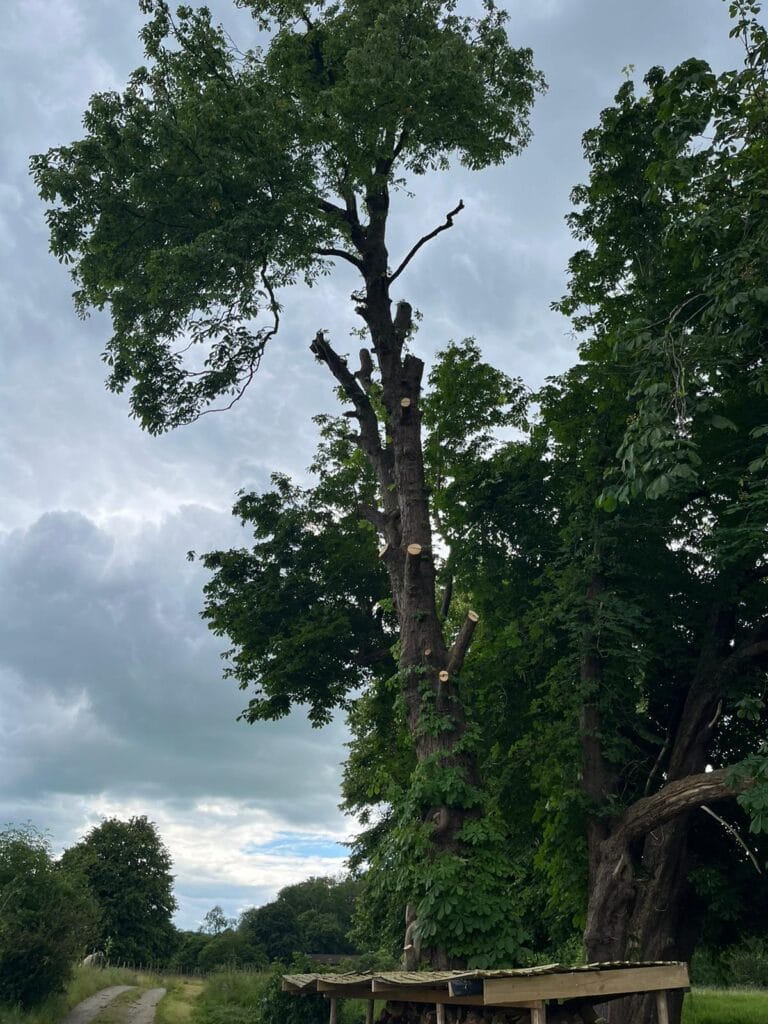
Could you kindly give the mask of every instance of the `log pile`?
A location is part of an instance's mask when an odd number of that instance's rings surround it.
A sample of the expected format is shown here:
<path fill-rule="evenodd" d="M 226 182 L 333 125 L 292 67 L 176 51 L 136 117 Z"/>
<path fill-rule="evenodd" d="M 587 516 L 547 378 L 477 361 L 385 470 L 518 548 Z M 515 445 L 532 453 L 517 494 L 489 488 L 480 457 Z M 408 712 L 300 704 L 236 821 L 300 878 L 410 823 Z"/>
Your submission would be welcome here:
<path fill-rule="evenodd" d="M 531 1024 L 531 1011 L 527 1009 L 508 1007 L 466 1007 L 445 1005 L 444 1010 L 444 1024 Z M 439 1024 L 436 1006 L 424 1003 L 391 1001 L 386 1003 L 375 1024 Z M 569 1004 L 547 1008 L 546 1024 L 598 1024 L 601 1020 L 591 1006 L 581 1001 L 573 1001 Z"/>

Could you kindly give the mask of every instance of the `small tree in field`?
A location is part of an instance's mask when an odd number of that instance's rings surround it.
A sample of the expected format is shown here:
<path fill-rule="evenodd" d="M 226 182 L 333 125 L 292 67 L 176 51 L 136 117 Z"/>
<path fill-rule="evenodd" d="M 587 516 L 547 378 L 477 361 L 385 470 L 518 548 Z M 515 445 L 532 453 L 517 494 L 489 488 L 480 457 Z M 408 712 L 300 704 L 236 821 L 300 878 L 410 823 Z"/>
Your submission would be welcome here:
<path fill-rule="evenodd" d="M 451 227 L 463 204 L 398 257 L 390 256 L 387 236 L 392 199 L 408 177 L 446 168 L 452 158 L 475 170 L 499 163 L 523 149 L 530 137 L 528 117 L 534 94 L 543 84 L 529 50 L 510 46 L 503 13 L 486 0 L 479 18 L 459 15 L 456 0 L 350 0 L 331 4 L 281 0 L 240 0 L 268 39 L 264 47 L 238 51 L 204 8 L 179 7 L 174 15 L 164 0 L 142 0 L 147 65 L 134 72 L 124 92 L 96 95 L 85 115 L 85 138 L 32 159 L 40 194 L 54 205 L 49 212 L 52 252 L 73 267 L 78 311 L 109 306 L 115 330 L 104 352 L 112 390 L 131 388 L 131 410 L 147 431 L 158 432 L 195 419 L 219 399 L 227 406 L 241 397 L 279 323 L 279 289 L 298 280 L 314 283 L 338 260 L 353 268 L 360 285 L 352 300 L 367 337 L 355 371 L 321 329 L 309 346 L 347 403 L 355 442 L 374 483 L 357 513 L 370 527 L 359 534 L 362 545 L 378 540 L 397 632 L 397 684 L 415 766 L 388 856 L 395 899 L 415 904 L 423 958 L 437 966 L 457 957 L 485 961 L 512 956 L 518 939 L 505 860 L 506 828 L 489 804 L 477 769 L 474 733 L 460 693 L 460 674 L 477 619 L 473 614 L 449 637 L 436 598 L 436 562 L 422 454 L 421 409 L 423 362 L 408 349 L 413 328 L 411 305 L 401 298 L 393 311 L 393 288 L 429 239 Z M 348 703 L 349 691 L 360 683 L 360 666 L 332 649 L 332 636 L 309 683 L 300 673 L 261 674 L 263 648 L 253 650 L 234 607 L 243 599 L 237 567 L 223 557 L 218 582 L 223 611 L 213 628 L 234 634 L 233 676 L 254 692 L 245 715 L 251 721 L 282 716 L 298 701 L 319 710 L 319 720 Z"/>
<path fill-rule="evenodd" d="M 175 935 L 171 919 L 176 903 L 172 890 L 171 860 L 154 824 L 143 816 L 124 821 L 115 818 L 105 820 L 76 845 L 65 851 L 61 861 L 62 870 L 84 883 L 97 905 L 100 915 L 98 942 L 111 959 L 132 961 L 139 964 L 165 958 L 171 951 Z"/>

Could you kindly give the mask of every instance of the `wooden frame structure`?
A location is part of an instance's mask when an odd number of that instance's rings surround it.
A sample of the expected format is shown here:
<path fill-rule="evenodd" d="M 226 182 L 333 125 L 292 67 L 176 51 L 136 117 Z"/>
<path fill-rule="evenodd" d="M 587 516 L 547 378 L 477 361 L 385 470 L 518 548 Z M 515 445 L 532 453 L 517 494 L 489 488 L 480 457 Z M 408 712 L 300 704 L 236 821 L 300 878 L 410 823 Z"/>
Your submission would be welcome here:
<path fill-rule="evenodd" d="M 375 974 L 300 974 L 283 976 L 282 989 L 298 995 L 323 994 L 330 1000 L 330 1024 L 336 1024 L 337 1000 L 342 997 L 368 1000 L 366 1024 L 373 1024 L 374 1000 L 435 1004 L 437 1024 L 445 1024 L 445 1007 L 450 1005 L 530 1009 L 531 1024 L 546 1024 L 548 1004 L 562 1002 L 589 1005 L 599 1004 L 621 996 L 655 992 L 658 1024 L 669 1024 L 667 997 L 669 991 L 689 988 L 687 964 L 675 962 L 631 963 L 624 962 L 568 967 L 557 964 L 528 968 L 488 971 L 398 972 Z"/>

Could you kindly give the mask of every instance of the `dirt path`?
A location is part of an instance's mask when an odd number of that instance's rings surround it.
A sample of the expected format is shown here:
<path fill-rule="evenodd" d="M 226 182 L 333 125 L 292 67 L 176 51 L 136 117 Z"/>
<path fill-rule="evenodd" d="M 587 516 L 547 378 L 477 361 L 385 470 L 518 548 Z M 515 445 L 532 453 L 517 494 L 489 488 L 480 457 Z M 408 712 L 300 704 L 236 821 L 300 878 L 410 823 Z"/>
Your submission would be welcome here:
<path fill-rule="evenodd" d="M 122 993 L 136 987 L 128 985 L 119 985 L 105 988 L 77 1005 L 70 1012 L 59 1024 L 88 1024 L 111 1002 Z M 153 1017 L 147 1018 L 151 1024 Z M 137 1018 L 137 1024 L 142 1020 Z"/>
<path fill-rule="evenodd" d="M 128 1008 L 125 1020 L 127 1024 L 153 1024 L 155 1016 L 155 1010 L 157 1005 L 166 993 L 166 988 L 156 988 L 150 989 L 143 993 L 141 997 Z"/>

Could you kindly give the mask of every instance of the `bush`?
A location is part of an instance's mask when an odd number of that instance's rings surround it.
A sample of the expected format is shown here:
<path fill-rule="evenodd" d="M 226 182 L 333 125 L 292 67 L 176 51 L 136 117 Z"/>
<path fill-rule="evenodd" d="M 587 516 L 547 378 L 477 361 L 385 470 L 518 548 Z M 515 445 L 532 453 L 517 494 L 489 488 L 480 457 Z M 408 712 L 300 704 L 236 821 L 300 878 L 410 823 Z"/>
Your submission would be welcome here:
<path fill-rule="evenodd" d="M 761 987 L 768 987 L 768 944 L 765 940 L 753 938 L 740 945 L 727 950 L 723 957 L 730 983 L 736 986 Z"/>
<path fill-rule="evenodd" d="M 199 952 L 197 959 L 197 966 L 199 970 L 206 973 L 210 971 L 222 968 L 230 969 L 262 967 L 266 965 L 267 959 L 262 947 L 254 947 L 245 936 L 228 928 L 218 935 L 211 937 Z"/>
<path fill-rule="evenodd" d="M 46 840 L 30 827 L 6 829 L 0 833 L 0 1003 L 29 1008 L 43 1001 L 50 995 L 62 991 L 71 977 L 74 963 L 82 954 L 90 938 L 94 920 L 93 907 L 80 889 L 64 876 L 52 860 Z"/>

